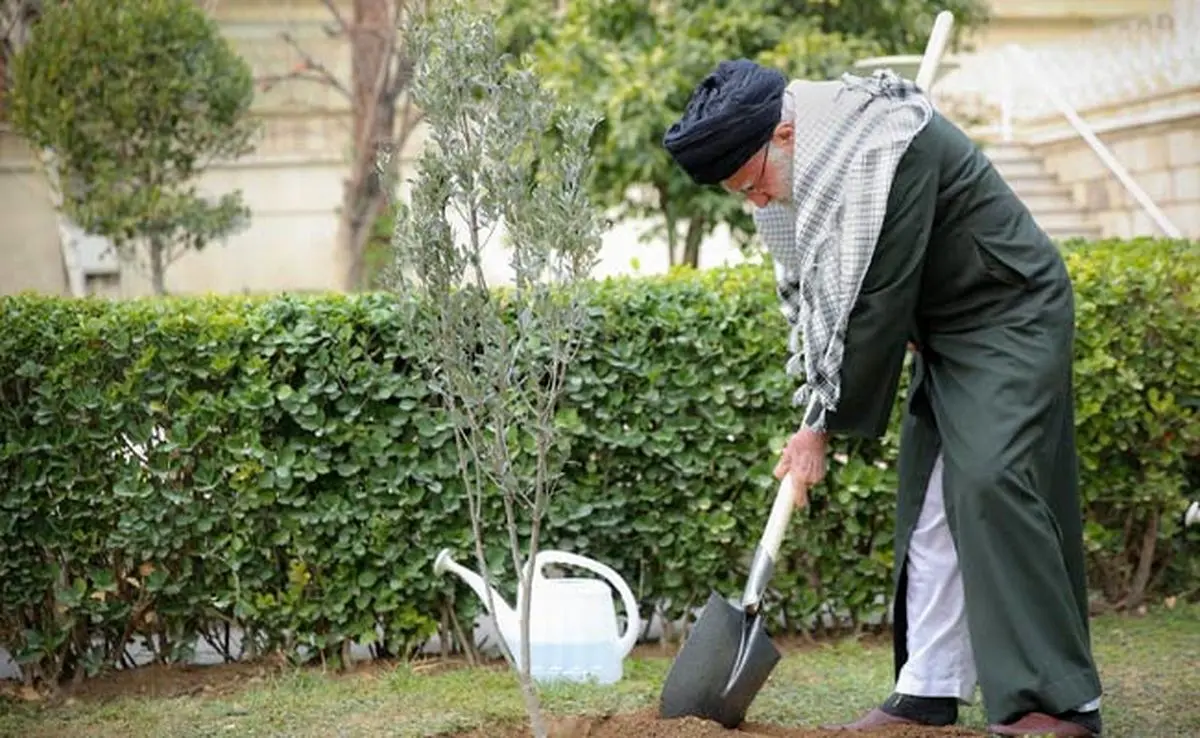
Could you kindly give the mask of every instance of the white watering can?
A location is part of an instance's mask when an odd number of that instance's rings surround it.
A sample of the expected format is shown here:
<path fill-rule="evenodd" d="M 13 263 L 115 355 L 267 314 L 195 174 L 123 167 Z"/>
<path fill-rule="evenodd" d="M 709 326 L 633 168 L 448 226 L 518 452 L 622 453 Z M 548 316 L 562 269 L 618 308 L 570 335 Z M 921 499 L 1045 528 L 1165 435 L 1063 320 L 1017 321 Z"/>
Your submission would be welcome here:
<path fill-rule="evenodd" d="M 576 681 L 594 680 L 601 684 L 613 684 L 623 677 L 623 661 L 635 645 L 641 626 L 637 603 L 629 587 L 616 571 L 604 564 L 583 556 L 563 551 L 548 550 L 539 552 L 532 563 L 525 566 L 525 577 L 533 576 L 530 616 L 531 677 L 540 682 L 559 680 Z M 505 603 L 500 594 L 492 589 L 497 627 L 517 665 L 521 666 L 520 632 L 521 590 L 519 586 L 516 610 Z M 622 597 L 627 619 L 624 635 L 617 636 L 617 619 L 608 584 L 595 578 L 545 578 L 543 567 L 555 563 L 580 567 L 599 574 L 615 587 Z M 439 575 L 448 571 L 459 576 L 488 607 L 487 585 L 477 573 L 455 562 L 448 549 L 443 549 L 435 559 L 434 569 Z"/>

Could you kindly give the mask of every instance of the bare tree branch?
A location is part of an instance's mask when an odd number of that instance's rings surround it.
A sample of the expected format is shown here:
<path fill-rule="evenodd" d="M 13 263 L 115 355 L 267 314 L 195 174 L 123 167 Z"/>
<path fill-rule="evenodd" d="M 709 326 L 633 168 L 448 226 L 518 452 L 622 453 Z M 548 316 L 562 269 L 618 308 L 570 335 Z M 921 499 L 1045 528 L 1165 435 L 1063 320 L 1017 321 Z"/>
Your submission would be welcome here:
<path fill-rule="evenodd" d="M 393 52 L 394 64 L 388 81 L 385 87 L 387 96 L 394 105 L 402 92 L 407 89 L 411 83 L 414 69 L 412 59 L 406 54 L 396 48 Z"/>
<path fill-rule="evenodd" d="M 334 0 L 322 0 L 322 3 L 334 18 L 337 30 L 333 35 L 340 33 L 344 33 L 348 34 L 350 30 L 350 26 L 342 14 L 338 9 Z"/>
<path fill-rule="evenodd" d="M 299 65 L 290 72 L 283 74 L 263 75 L 255 78 L 256 84 L 262 92 L 267 92 L 281 84 L 289 82 L 310 82 L 322 85 L 328 86 L 330 82 L 323 76 Z"/>
<path fill-rule="evenodd" d="M 400 98 L 413 82 L 413 64 L 409 53 L 400 47 L 400 23 L 420 0 L 355 0 L 353 17 L 334 0 L 321 0 L 332 20 L 323 27 L 328 37 L 345 36 L 350 48 L 352 63 L 349 78 L 342 80 L 300 44 L 292 34 L 285 32 L 279 36 L 301 59 L 290 71 L 262 76 L 255 81 L 264 92 L 290 81 L 322 84 L 338 91 L 351 106 L 350 159 L 343 195 L 337 241 L 347 272 L 343 277 L 347 289 L 357 289 L 363 279 L 364 257 L 376 223 L 391 201 L 390 192 L 401 164 L 404 147 L 418 125 L 424 120 L 424 112 L 415 111 L 411 99 L 400 106 Z"/>
<path fill-rule="evenodd" d="M 309 79 L 315 81 L 321 81 L 339 92 L 349 101 L 353 102 L 353 96 L 345 84 L 332 73 L 324 63 L 317 59 L 302 47 L 289 32 L 285 31 L 280 34 L 281 39 L 301 57 L 301 61 L 286 77 L 292 79 Z"/>

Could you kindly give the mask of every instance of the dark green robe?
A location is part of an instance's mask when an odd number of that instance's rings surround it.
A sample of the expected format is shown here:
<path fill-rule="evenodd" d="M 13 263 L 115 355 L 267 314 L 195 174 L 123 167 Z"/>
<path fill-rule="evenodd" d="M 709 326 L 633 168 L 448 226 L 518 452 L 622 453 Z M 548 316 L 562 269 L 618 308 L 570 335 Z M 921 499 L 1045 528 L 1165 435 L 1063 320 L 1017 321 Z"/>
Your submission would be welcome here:
<path fill-rule="evenodd" d="M 1060 253 L 988 160 L 956 126 L 937 114 L 899 162 L 877 248 L 847 328 L 839 408 L 827 418 L 828 432 L 878 438 L 886 429 L 909 340 L 920 346 L 902 424 L 895 548 L 895 666 L 897 674 L 907 658 L 905 603 L 907 550 L 937 453 L 943 451 L 945 505 L 963 576 L 967 615 L 984 706 L 991 722 L 1005 722 L 1031 710 L 1053 713 L 1072 709 L 1100 695 L 1101 687 L 1090 644 L 1072 398 L 1073 289 Z"/>

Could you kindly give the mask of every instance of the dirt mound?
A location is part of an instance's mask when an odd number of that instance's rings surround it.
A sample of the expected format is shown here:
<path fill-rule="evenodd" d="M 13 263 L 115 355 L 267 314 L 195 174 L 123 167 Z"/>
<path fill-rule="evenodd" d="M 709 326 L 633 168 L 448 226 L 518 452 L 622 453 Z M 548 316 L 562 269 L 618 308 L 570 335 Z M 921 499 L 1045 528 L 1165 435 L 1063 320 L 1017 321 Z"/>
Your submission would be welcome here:
<path fill-rule="evenodd" d="M 868 735 L 879 738 L 977 738 L 986 734 L 960 727 L 932 728 L 900 726 L 879 729 L 868 733 L 848 733 L 840 731 L 761 724 L 747 722 L 737 730 L 728 730 L 713 722 L 692 718 L 673 720 L 660 720 L 651 709 L 605 717 L 571 717 L 550 719 L 551 738 L 846 738 L 851 735 Z M 453 738 L 527 738 L 531 735 L 526 725 L 509 725 L 485 728 L 465 733 L 456 734 Z"/>

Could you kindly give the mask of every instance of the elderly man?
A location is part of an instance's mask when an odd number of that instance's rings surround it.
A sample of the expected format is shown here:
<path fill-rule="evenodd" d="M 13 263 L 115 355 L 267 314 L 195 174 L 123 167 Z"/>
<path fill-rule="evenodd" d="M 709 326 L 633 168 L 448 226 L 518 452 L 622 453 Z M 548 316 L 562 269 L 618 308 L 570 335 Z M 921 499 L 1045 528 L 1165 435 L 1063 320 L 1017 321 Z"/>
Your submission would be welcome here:
<path fill-rule="evenodd" d="M 907 345 L 915 350 L 911 389 L 903 417 L 896 518 L 895 687 L 881 705 L 841 729 L 854 731 L 895 723 L 951 725 L 978 685 L 993 735 L 1099 736 L 1101 683 L 1091 654 L 1073 423 L 1072 352 L 1074 322 L 1072 286 L 1059 252 L 985 156 L 912 85 L 888 72 L 823 82 L 789 81 L 776 71 L 739 59 L 722 63 L 696 86 L 683 114 L 665 135 L 664 146 L 694 181 L 743 195 L 755 205 L 755 224 L 773 259 L 782 309 L 790 325 L 788 370 L 804 380 L 793 401 L 811 409 L 788 444 L 774 473 L 797 481 L 797 504 L 824 475 L 827 433 L 876 438 L 886 430 Z"/>

